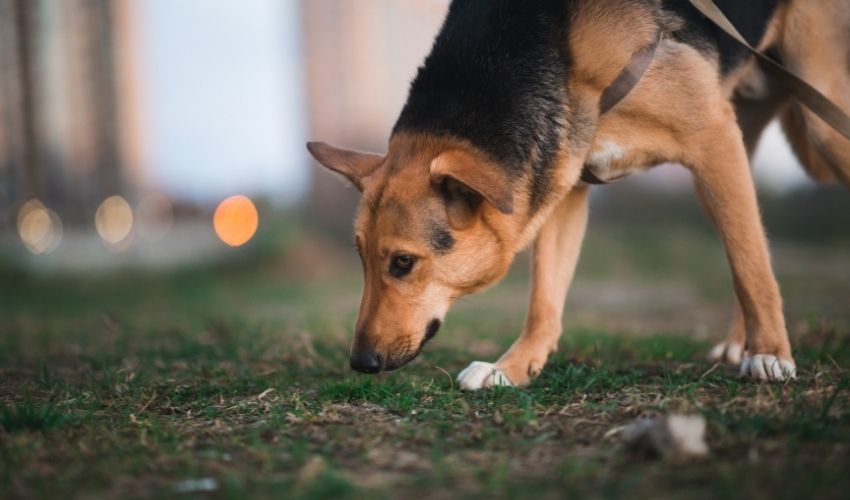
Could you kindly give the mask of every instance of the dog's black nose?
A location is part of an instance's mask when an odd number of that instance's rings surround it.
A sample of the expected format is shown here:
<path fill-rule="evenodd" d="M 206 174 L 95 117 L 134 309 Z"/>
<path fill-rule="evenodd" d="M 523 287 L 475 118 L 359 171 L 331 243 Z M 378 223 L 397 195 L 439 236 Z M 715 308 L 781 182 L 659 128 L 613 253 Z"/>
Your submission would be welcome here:
<path fill-rule="evenodd" d="M 350 365 L 353 370 L 363 373 L 371 374 L 378 373 L 382 370 L 382 359 L 380 355 L 368 350 L 352 352 L 350 356 Z"/>

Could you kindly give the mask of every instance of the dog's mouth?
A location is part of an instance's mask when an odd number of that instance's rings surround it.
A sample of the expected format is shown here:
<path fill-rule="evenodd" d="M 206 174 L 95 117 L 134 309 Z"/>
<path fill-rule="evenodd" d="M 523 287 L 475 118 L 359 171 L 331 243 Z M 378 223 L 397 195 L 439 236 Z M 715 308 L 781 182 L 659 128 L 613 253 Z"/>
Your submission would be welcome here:
<path fill-rule="evenodd" d="M 416 350 L 411 354 L 395 359 L 388 359 L 386 363 L 383 367 L 384 371 L 392 371 L 402 367 L 414 360 L 421 352 L 424 347 L 437 333 L 441 326 L 441 321 L 435 318 L 428 323 L 425 334 Z"/>

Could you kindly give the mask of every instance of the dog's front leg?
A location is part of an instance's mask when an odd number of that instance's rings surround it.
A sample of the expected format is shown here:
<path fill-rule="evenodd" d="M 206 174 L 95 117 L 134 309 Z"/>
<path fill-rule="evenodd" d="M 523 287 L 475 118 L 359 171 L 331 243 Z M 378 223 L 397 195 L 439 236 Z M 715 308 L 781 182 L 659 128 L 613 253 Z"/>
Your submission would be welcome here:
<path fill-rule="evenodd" d="M 544 366 L 550 354 L 556 350 L 561 331 L 561 319 L 567 292 L 574 273 L 586 227 L 588 214 L 588 187 L 575 187 L 559 204 L 542 227 L 533 245 L 532 270 L 532 287 L 529 307 L 525 325 L 521 335 L 512 346 L 496 363 L 474 362 L 459 374 L 458 380 L 462 389 L 471 390 L 485 388 L 495 385 L 526 385 Z"/>
<path fill-rule="evenodd" d="M 746 328 L 743 311 L 740 302 L 736 297 L 734 301 L 733 310 L 733 317 L 725 340 L 715 345 L 710 351 L 708 357 L 709 361 L 716 362 L 727 362 L 736 365 L 740 365 L 744 352 L 744 346 L 746 339 Z M 695 192 L 699 201 L 715 228 L 719 228 L 717 222 L 714 218 L 707 197 L 699 183 L 695 181 Z"/>
<path fill-rule="evenodd" d="M 741 135 L 730 111 L 688 141 L 691 153 L 684 161 L 691 169 L 714 222 L 720 231 L 732 270 L 736 292 L 742 308 L 746 332 L 747 355 L 741 365 L 742 373 L 758 380 L 782 380 L 794 377 L 796 371 L 786 330 L 779 288 L 772 271 L 766 240 L 757 204 L 754 185 Z"/>

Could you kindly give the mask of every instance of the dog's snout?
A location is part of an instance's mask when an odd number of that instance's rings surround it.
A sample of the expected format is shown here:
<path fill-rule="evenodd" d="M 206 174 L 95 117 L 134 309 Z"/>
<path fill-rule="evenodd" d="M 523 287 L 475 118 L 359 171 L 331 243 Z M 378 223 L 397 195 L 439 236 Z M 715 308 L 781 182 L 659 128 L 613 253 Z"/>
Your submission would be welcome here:
<path fill-rule="evenodd" d="M 350 365 L 353 370 L 363 373 L 372 374 L 379 373 L 383 368 L 383 357 L 371 350 L 364 349 L 362 350 L 353 350 L 350 356 Z"/>

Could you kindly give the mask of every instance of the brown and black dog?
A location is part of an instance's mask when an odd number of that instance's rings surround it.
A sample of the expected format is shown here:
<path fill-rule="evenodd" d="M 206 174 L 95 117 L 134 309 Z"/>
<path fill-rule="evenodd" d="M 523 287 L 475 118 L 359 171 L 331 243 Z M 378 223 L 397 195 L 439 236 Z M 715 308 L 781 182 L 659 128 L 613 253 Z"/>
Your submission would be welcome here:
<path fill-rule="evenodd" d="M 490 286 L 504 276 L 518 251 L 533 246 L 533 284 L 525 327 L 514 345 L 495 363 L 474 362 L 458 376 L 462 389 L 527 384 L 544 366 L 559 340 L 563 306 L 579 255 L 587 220 L 589 183 L 608 181 L 665 162 L 681 163 L 692 172 L 697 194 L 722 237 L 734 277 L 737 309 L 729 337 L 711 352 L 713 358 L 741 364 L 741 373 L 760 381 L 794 379 L 796 371 L 758 206 L 748 158 L 768 122 L 778 115 L 798 157 L 813 176 L 821 180 L 837 179 L 850 186 L 850 143 L 793 100 L 761 72 L 749 53 L 697 12 L 687 0 L 454 0 L 431 52 L 414 80 L 385 155 L 347 151 L 317 142 L 307 146 L 318 162 L 349 179 L 363 194 L 355 225 L 356 243 L 365 271 L 365 285 L 350 356 L 352 369 L 369 373 L 395 369 L 412 360 L 438 329 L 448 309 L 458 298 Z M 717 0 L 718 5 L 751 44 L 779 60 L 846 110 L 850 109 L 850 12 L 844 0 Z M 639 82 L 608 111 L 604 95 L 647 46 L 652 54 Z"/>

